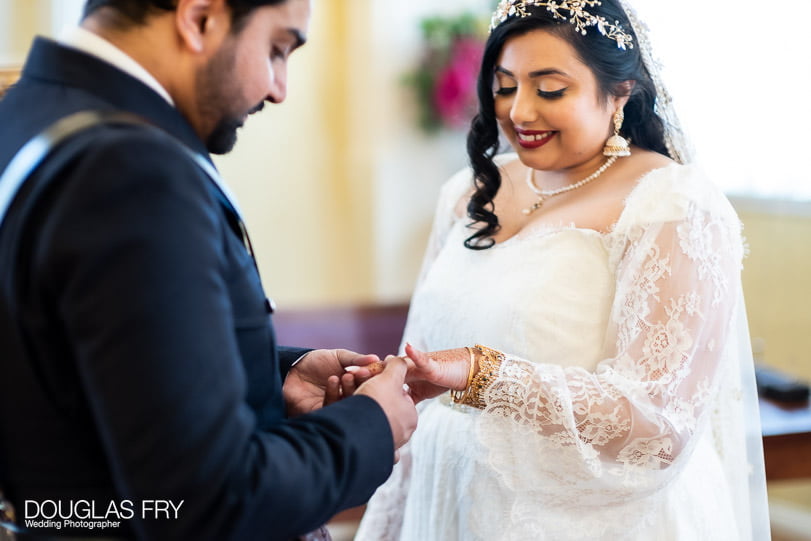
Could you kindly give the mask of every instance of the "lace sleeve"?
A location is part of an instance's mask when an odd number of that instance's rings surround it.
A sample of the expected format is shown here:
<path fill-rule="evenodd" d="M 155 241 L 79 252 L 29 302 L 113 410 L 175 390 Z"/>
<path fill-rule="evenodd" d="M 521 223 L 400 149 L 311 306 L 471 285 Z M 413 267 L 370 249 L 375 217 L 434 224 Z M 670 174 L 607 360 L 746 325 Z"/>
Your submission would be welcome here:
<path fill-rule="evenodd" d="M 727 345 L 738 298 L 742 250 L 739 224 L 735 218 L 714 216 L 690 202 L 681 218 L 654 224 L 636 225 L 626 233 L 617 270 L 615 297 L 605 340 L 606 357 L 594 371 L 538 363 L 507 356 L 494 383 L 484 392 L 485 408 L 478 422 L 478 436 L 491 451 L 491 461 L 508 485 L 517 490 L 536 490 L 553 482 L 558 497 L 570 497 L 581 506 L 655 490 L 672 477 L 692 448 L 692 443 L 730 361 Z M 572 490 L 560 491 L 562 485 Z"/>

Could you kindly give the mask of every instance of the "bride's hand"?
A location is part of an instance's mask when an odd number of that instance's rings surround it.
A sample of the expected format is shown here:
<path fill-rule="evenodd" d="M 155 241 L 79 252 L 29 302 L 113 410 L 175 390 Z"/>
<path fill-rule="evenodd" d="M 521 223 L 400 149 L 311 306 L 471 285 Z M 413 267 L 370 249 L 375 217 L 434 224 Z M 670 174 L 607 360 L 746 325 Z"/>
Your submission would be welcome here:
<path fill-rule="evenodd" d="M 426 353 L 407 343 L 405 350 L 406 356 L 411 360 L 406 381 L 410 389 L 410 393 L 415 403 L 428 398 L 432 398 L 444 393 L 449 389 L 456 390 L 461 390 L 467 387 L 471 359 L 467 348 L 459 348 Z M 478 364 L 474 356 L 474 374 Z"/>
<path fill-rule="evenodd" d="M 415 403 L 441 395 L 449 390 L 462 390 L 466 388 L 470 371 L 471 354 L 467 348 L 459 348 L 426 353 L 407 343 L 405 350 L 408 367 L 406 382 L 410 389 L 410 394 Z M 363 367 L 349 366 L 344 369 L 355 377 L 355 386 L 382 371 L 386 363 L 378 361 L 368 364 Z M 473 363 L 473 374 L 478 368 L 478 359 L 474 354 Z M 341 394 L 337 391 L 338 383 L 337 379 L 332 382 L 332 387 L 336 389 L 334 394 Z M 343 395 L 350 394 L 344 388 Z"/>

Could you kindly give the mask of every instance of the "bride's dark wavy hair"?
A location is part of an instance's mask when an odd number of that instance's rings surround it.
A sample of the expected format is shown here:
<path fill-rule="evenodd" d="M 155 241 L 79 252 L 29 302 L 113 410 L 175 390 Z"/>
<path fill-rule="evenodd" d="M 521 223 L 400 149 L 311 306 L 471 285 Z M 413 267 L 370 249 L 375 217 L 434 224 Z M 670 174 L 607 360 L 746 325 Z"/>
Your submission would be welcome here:
<path fill-rule="evenodd" d="M 573 24 L 556 18 L 544 6 L 527 6 L 528 17 L 511 17 L 493 29 L 485 45 L 477 86 L 479 109 L 471 124 L 467 139 L 467 151 L 474 176 L 475 190 L 467 206 L 468 216 L 473 220 L 469 227 L 482 224 L 463 244 L 468 248 L 478 250 L 490 248 L 494 243 L 492 237 L 501 227 L 494 211 L 493 200 L 501 185 L 501 175 L 493 159 L 499 150 L 499 131 L 495 113 L 493 86 L 496 63 L 506 40 L 539 29 L 550 32 L 563 39 L 573 47 L 581 60 L 595 75 L 600 93 L 604 96 L 625 96 L 623 81 L 636 81 L 624 110 L 623 136 L 631 139 L 636 146 L 669 156 L 665 142 L 663 120 L 655 113 L 656 88 L 642 60 L 637 38 L 623 9 L 615 0 L 602 0 L 601 5 L 587 7 L 588 11 L 609 21 L 619 21 L 624 31 L 633 37 L 634 48 L 621 50 L 615 41 L 604 36 L 594 27 L 588 27 L 585 35 L 578 33 Z"/>

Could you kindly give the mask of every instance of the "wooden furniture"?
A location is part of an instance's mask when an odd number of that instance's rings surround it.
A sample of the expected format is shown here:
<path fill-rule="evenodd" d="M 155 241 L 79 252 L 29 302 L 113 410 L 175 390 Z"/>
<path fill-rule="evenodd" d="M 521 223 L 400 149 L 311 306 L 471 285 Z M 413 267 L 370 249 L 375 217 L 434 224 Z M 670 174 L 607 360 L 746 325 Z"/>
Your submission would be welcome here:
<path fill-rule="evenodd" d="M 19 68 L 8 68 L 0 67 L 0 99 L 5 92 L 5 90 L 19 78 L 20 72 Z"/>
<path fill-rule="evenodd" d="M 381 304 L 377 305 L 355 305 L 321 308 L 285 310 L 279 310 L 273 314 L 273 321 L 277 336 L 277 342 L 282 345 L 316 348 L 343 348 L 363 353 L 374 353 L 383 358 L 387 355 L 397 353 L 405 325 L 408 308 L 407 304 Z"/>
<path fill-rule="evenodd" d="M 768 480 L 778 480 L 802 478 L 811 478 L 811 403 L 781 404 L 760 398 L 760 413 L 763 436 L 766 476 Z"/>

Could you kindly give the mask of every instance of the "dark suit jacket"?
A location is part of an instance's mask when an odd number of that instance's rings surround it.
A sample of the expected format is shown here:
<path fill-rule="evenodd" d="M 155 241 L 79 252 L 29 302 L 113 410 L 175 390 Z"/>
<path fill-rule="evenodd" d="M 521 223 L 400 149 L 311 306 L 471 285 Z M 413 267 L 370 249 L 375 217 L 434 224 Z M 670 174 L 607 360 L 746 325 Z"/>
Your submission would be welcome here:
<path fill-rule="evenodd" d="M 383 411 L 375 401 L 360 395 L 294 420 L 285 417 L 281 383 L 292 361 L 306 350 L 277 348 L 260 277 L 235 228 L 236 215 L 223 201 L 214 183 L 172 142 L 143 129 L 96 128 L 90 148 L 55 174 L 35 173 L 19 193 L 0 232 L 0 484 L 23 518 L 37 510 L 24 500 L 68 502 L 95 500 L 97 515 L 104 515 L 111 502 L 131 501 L 135 517 L 122 521 L 123 532 L 144 539 L 287 539 L 315 528 L 339 510 L 363 503 L 391 472 L 393 453 L 392 436 Z M 147 86 L 97 58 L 40 38 L 34 44 L 20 81 L 0 103 L 0 171 L 26 141 L 61 117 L 80 110 L 125 110 L 146 118 L 182 144 L 208 157 L 203 144 L 180 114 Z M 141 520 L 143 499 L 183 502 L 177 519 Z M 19 208 L 35 185 L 48 180 L 51 184 L 27 221 L 21 224 Z M 10 239 L 22 236 L 21 254 L 10 253 Z M 286 254 L 284 264 L 295 264 L 295 254 Z"/>

